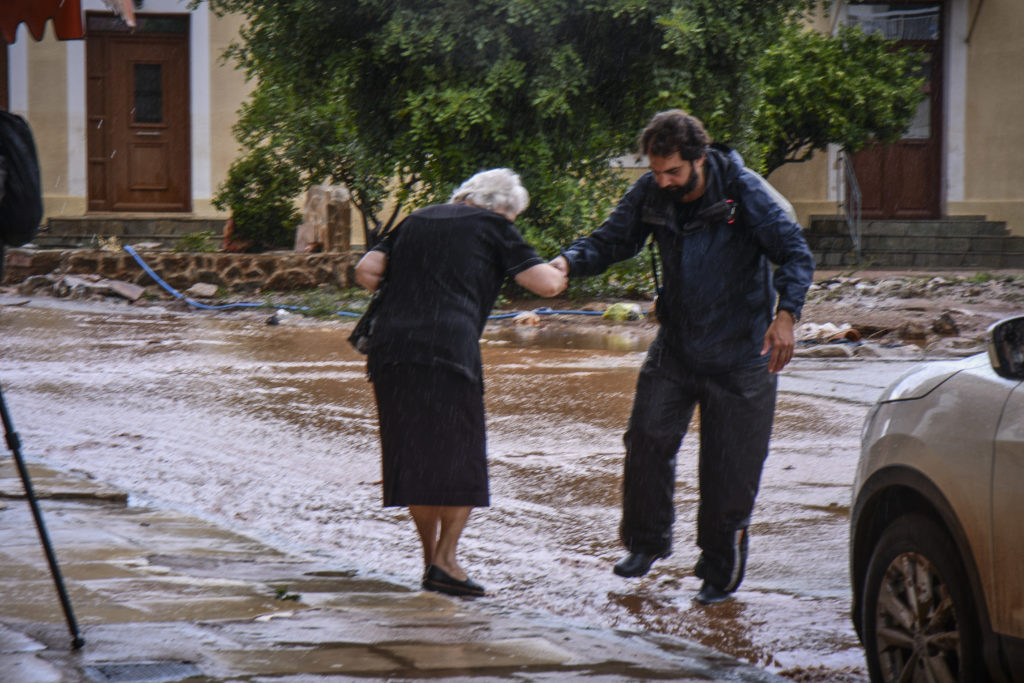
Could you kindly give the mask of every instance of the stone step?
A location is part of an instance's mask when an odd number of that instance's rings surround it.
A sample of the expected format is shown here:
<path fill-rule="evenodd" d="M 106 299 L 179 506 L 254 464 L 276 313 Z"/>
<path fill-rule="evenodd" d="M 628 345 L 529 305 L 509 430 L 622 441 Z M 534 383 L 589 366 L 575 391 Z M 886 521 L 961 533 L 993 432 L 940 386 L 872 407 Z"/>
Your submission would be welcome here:
<path fill-rule="evenodd" d="M 41 247 L 93 247 L 100 237 L 116 237 L 126 244 L 134 244 L 142 242 L 157 242 L 166 246 L 172 246 L 183 236 L 199 232 L 212 232 L 218 239 L 223 233 L 225 219 L 192 216 L 170 217 L 166 215 L 146 217 L 132 216 L 124 217 L 106 214 L 75 217 L 50 217 L 33 242 Z"/>
<path fill-rule="evenodd" d="M 1006 236 L 1010 234 L 1004 221 L 990 221 L 981 216 L 956 216 L 943 219 L 929 220 L 863 220 L 861 226 L 861 235 L 880 235 L 897 237 L 912 236 Z M 844 219 L 838 216 L 812 216 L 811 224 L 807 234 L 822 235 L 848 235 L 849 230 Z"/>
<path fill-rule="evenodd" d="M 958 254 L 954 253 L 914 252 L 877 252 L 862 250 L 859 261 L 852 251 L 842 252 L 837 251 L 821 252 L 813 250 L 817 269 L 826 269 L 853 266 L 861 268 L 955 269 L 1024 269 L 1024 253 L 987 253 L 971 252 Z"/>
<path fill-rule="evenodd" d="M 1016 236 L 976 236 L 972 237 L 939 235 L 902 237 L 898 236 L 862 235 L 860 240 L 861 250 L 885 253 L 907 252 L 954 253 L 1024 253 L 1024 237 Z M 816 236 L 808 234 L 807 240 L 812 249 L 818 251 L 847 251 L 853 249 L 853 242 L 851 236 Z"/>
<path fill-rule="evenodd" d="M 981 216 L 962 216 L 936 220 L 868 220 L 861 225 L 859 262 L 854 251 L 854 245 L 844 218 L 837 216 L 814 216 L 805 235 L 820 269 L 847 266 L 913 268 L 1024 268 L 1024 237 L 1011 235 L 1004 222 L 987 220 Z"/>

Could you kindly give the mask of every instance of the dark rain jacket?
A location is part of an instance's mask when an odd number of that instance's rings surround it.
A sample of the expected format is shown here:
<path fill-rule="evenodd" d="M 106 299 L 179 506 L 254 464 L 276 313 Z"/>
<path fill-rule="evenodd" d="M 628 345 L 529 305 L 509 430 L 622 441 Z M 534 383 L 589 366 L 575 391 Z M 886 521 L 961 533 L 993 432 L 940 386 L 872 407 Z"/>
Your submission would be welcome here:
<path fill-rule="evenodd" d="M 705 165 L 707 180 L 705 194 L 691 206 L 681 206 L 657 186 L 653 173 L 647 172 L 630 189 L 606 221 L 591 235 L 576 241 L 564 251 L 573 277 L 599 274 L 614 263 L 637 255 L 652 232 L 661 256 L 664 280 L 657 307 L 661 328 L 658 338 L 672 355 L 696 372 L 715 374 L 768 362 L 768 355 L 761 355 L 765 334 L 777 310 L 788 310 L 798 320 L 813 276 L 814 261 L 799 224 L 789 216 L 758 175 L 745 168 L 739 153 L 717 144 L 708 149 Z M 691 216 L 681 226 L 678 212 Z"/>

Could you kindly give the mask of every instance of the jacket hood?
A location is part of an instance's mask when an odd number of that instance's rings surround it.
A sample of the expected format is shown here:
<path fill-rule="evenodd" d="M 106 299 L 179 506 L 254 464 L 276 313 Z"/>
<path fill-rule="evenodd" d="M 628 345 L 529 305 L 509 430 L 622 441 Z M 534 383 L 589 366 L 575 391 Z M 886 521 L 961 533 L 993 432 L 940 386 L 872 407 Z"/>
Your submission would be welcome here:
<path fill-rule="evenodd" d="M 719 143 L 712 143 L 708 149 L 706 165 L 707 172 L 714 175 L 717 186 L 717 192 L 721 193 L 735 181 L 745 167 L 742 157 L 737 151 Z"/>

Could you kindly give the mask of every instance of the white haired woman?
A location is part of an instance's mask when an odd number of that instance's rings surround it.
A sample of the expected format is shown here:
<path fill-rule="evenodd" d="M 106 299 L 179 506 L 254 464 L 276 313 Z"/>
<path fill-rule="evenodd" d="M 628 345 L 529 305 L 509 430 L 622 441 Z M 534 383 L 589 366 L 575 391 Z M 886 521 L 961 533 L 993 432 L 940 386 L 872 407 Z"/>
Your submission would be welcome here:
<path fill-rule="evenodd" d="M 530 200 L 517 175 L 508 169 L 494 169 L 476 174 L 455 191 L 449 203 L 430 206 L 413 212 L 357 263 L 356 280 L 362 286 L 374 292 L 386 274 L 387 292 L 380 300 L 367 351 L 367 367 L 378 407 L 382 457 L 384 506 L 408 506 L 422 544 L 425 568 L 422 584 L 424 589 L 460 596 L 483 596 L 484 588 L 469 578 L 455 557 L 458 541 L 473 508 L 489 505 L 480 336 L 506 276 L 539 296 L 555 296 L 567 287 L 566 275 L 543 261 L 512 224 Z"/>

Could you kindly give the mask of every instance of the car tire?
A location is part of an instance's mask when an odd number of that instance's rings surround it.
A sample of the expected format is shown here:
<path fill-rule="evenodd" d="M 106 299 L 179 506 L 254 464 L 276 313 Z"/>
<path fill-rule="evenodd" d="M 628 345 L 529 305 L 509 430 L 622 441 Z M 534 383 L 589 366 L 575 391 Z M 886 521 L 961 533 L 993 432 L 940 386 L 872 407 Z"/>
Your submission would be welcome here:
<path fill-rule="evenodd" d="M 862 611 L 865 650 L 870 677 L 872 682 L 909 681 L 958 681 L 967 683 L 987 680 L 981 653 L 981 638 L 970 590 L 957 548 L 949 534 L 932 519 L 919 514 L 901 516 L 887 527 L 880 537 L 870 560 L 865 578 Z"/>

